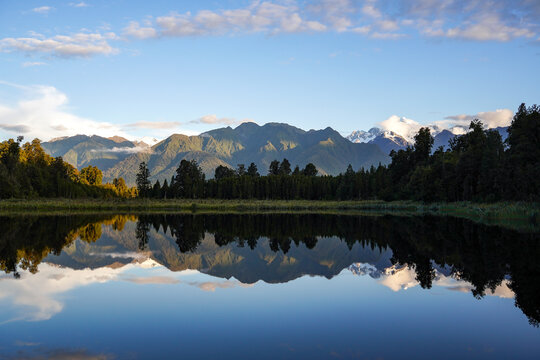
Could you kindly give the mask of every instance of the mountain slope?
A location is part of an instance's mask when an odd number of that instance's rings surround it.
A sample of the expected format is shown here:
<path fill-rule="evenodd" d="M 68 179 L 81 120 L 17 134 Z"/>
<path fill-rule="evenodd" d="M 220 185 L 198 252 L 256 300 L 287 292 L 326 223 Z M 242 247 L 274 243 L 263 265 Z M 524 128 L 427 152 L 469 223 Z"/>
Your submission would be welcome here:
<path fill-rule="evenodd" d="M 90 165 L 96 166 L 102 170 L 106 170 L 133 154 L 135 152 L 145 148 L 144 144 L 132 142 L 120 137 L 107 138 L 96 136 L 77 135 L 72 137 L 66 137 L 53 140 L 42 144 L 43 149 L 49 154 L 54 157 L 61 156 L 67 162 L 79 169 Z"/>
<path fill-rule="evenodd" d="M 356 169 L 388 162 L 389 158 L 374 144 L 354 144 L 344 138 L 333 129 L 315 130 L 305 131 L 286 124 L 270 123 L 262 126 L 252 123 L 245 123 L 234 129 L 230 127 L 213 130 L 197 136 L 173 135 L 152 147 L 150 152 L 134 154 L 122 160 L 105 172 L 104 180 L 109 181 L 116 177 L 123 177 L 128 184 L 134 184 L 140 161 L 147 161 L 152 181 L 170 179 L 182 159 L 196 160 L 207 177 L 212 177 L 217 166 L 221 165 L 234 168 L 239 164 L 249 165 L 252 161 L 257 165 L 260 173 L 265 175 L 271 161 L 287 158 L 293 166 L 297 164 L 302 167 L 312 161 L 322 174 L 336 174 L 344 171 L 349 163 Z"/>

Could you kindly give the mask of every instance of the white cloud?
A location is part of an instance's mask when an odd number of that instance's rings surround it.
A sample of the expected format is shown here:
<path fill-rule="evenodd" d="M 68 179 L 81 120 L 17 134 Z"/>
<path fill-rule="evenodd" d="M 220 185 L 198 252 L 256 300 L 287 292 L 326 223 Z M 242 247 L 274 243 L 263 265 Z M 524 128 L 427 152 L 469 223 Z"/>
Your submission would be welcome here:
<path fill-rule="evenodd" d="M 67 108 L 68 97 L 57 89 L 51 86 L 21 86 L 8 84 L 0 81 L 0 85 L 7 85 L 23 91 L 23 99 L 14 104 L 0 104 L 0 128 L 13 134 L 13 136 L 22 135 L 27 139 L 38 138 L 45 141 L 55 137 L 64 136 L 70 136 L 78 134 L 94 134 L 108 137 L 116 135 L 128 137 L 119 126 L 104 122 L 100 122 L 80 117 L 69 112 Z"/>
<path fill-rule="evenodd" d="M 244 32 L 253 33 L 262 32 L 274 34 L 279 33 L 314 32 L 318 32 L 328 30 L 326 25 L 314 19 L 307 19 L 301 14 L 298 6 L 293 2 L 288 2 L 281 4 L 270 2 L 253 2 L 252 4 L 244 8 L 213 11 L 209 10 L 202 10 L 194 14 L 188 12 L 180 14 L 175 12 L 156 18 L 154 23 L 143 26 L 133 20 L 124 30 L 124 35 L 135 38 L 142 39 L 167 36 L 175 37 L 214 35 L 222 35 L 230 33 Z"/>
<path fill-rule="evenodd" d="M 494 111 L 480 112 L 474 115 L 460 114 L 461 115 L 448 116 L 442 121 L 436 122 L 435 124 L 443 128 L 450 128 L 457 126 L 468 127 L 470 123 L 473 119 L 478 119 L 482 121 L 484 125 L 488 128 L 505 127 L 510 125 L 514 115 L 513 111 L 509 109 L 498 109 Z"/>
<path fill-rule="evenodd" d="M 362 8 L 362 12 L 363 14 L 376 19 L 381 18 L 382 16 L 381 12 L 377 9 L 375 0 L 367 0 L 363 6 Z"/>
<path fill-rule="evenodd" d="M 443 130 L 448 130 L 456 134 L 462 134 L 468 131 L 469 125 L 473 119 L 480 119 L 486 128 L 506 127 L 510 125 L 514 114 L 512 110 L 508 109 L 498 109 L 493 111 L 480 112 L 474 115 L 464 114 L 448 116 L 443 120 L 437 121 L 430 124 L 422 124 L 414 120 L 404 117 L 393 115 L 378 124 L 380 128 L 386 131 L 391 131 L 403 137 L 410 142 L 414 142 L 414 136 L 421 127 L 430 127 L 433 135 Z"/>
<path fill-rule="evenodd" d="M 396 115 L 392 115 L 387 119 L 379 123 L 380 128 L 386 131 L 392 131 L 408 140 L 409 142 L 413 141 L 414 136 L 422 126 L 421 124 L 414 120 L 404 117 L 400 117 Z"/>
<path fill-rule="evenodd" d="M 209 114 L 211 115 L 206 115 L 199 118 L 195 120 L 190 121 L 190 123 L 197 124 L 210 124 L 214 125 L 218 124 L 223 125 L 230 125 L 239 124 L 247 122 L 253 122 L 253 120 L 249 119 L 238 120 L 233 118 L 220 118 L 216 115 L 214 114 Z"/>
<path fill-rule="evenodd" d="M 29 54 L 44 53 L 60 57 L 88 57 L 96 55 L 112 55 L 118 53 L 118 49 L 112 47 L 108 42 L 118 38 L 114 33 L 110 32 L 102 34 L 100 33 L 87 33 L 81 32 L 71 35 L 58 35 L 48 38 L 46 38 L 39 34 L 30 37 L 8 38 L 0 39 L 0 52 L 8 52 L 17 51 Z"/>
<path fill-rule="evenodd" d="M 478 22 L 466 23 L 461 26 L 450 28 L 441 34 L 450 38 L 458 38 L 470 40 L 485 41 L 491 41 L 489 40 L 505 42 L 518 38 L 531 38 L 535 36 L 535 32 L 527 28 L 510 26 L 505 24 L 497 15 L 483 16 Z"/>
<path fill-rule="evenodd" d="M 124 34 L 130 37 L 136 38 L 139 39 L 145 39 L 157 37 L 158 33 L 157 30 L 152 27 L 141 27 L 139 23 L 135 21 L 131 21 L 128 26 L 124 29 Z"/>
<path fill-rule="evenodd" d="M 70 6 L 80 8 L 85 7 L 89 7 L 90 5 L 83 1 L 76 3 L 69 3 Z"/>
<path fill-rule="evenodd" d="M 32 12 L 43 14 L 45 14 L 52 10 L 53 8 L 49 6 L 40 6 L 42 7 L 37 7 L 32 9 Z"/>
<path fill-rule="evenodd" d="M 152 152 L 152 149 L 148 146 L 137 146 L 133 147 L 115 147 L 108 149 L 92 149 L 91 152 L 100 153 L 122 153 L 131 154 L 145 152 Z"/>
<path fill-rule="evenodd" d="M 154 122 L 148 121 L 140 121 L 138 122 L 137 122 L 125 125 L 125 128 L 151 129 L 172 129 L 177 128 L 182 125 L 182 123 L 177 121 L 166 121 L 168 122 L 158 121 Z"/>
<path fill-rule="evenodd" d="M 30 67 L 46 65 L 46 63 L 42 62 L 25 62 L 21 65 L 24 67 Z"/>

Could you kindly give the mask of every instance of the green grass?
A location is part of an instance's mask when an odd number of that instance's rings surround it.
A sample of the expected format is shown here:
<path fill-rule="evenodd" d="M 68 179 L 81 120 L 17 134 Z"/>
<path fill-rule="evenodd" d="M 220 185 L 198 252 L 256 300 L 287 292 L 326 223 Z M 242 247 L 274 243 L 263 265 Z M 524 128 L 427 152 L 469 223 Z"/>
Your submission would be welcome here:
<path fill-rule="evenodd" d="M 431 214 L 467 218 L 474 221 L 488 224 L 512 226 L 519 223 L 518 227 L 530 227 L 537 230 L 540 223 L 540 203 L 510 202 L 502 202 L 487 204 L 466 202 L 448 203 L 436 203 L 426 204 L 408 201 L 387 202 L 381 201 L 346 201 L 272 200 L 222 200 L 212 199 L 198 200 L 184 199 L 162 200 L 140 199 L 113 199 L 109 200 L 97 199 L 52 199 L 18 200 L 0 200 L 0 213 L 4 214 L 43 213 L 84 213 L 95 212 L 140 213 L 144 212 L 243 213 L 290 212 L 377 215 L 390 214 L 413 215 Z"/>

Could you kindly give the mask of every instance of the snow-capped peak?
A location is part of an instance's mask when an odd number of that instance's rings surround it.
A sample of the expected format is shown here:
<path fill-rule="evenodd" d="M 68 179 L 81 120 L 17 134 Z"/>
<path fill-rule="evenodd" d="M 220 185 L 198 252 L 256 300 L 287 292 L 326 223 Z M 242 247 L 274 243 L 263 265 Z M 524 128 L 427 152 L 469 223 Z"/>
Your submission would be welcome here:
<path fill-rule="evenodd" d="M 156 137 L 145 136 L 144 137 L 138 138 L 136 141 L 140 143 L 144 143 L 150 146 L 152 146 L 161 141 L 155 138 Z"/>
<path fill-rule="evenodd" d="M 381 129 L 374 127 L 367 131 L 360 130 L 354 131 L 348 136 L 346 138 L 352 142 L 357 143 L 368 143 L 374 139 L 381 134 Z"/>

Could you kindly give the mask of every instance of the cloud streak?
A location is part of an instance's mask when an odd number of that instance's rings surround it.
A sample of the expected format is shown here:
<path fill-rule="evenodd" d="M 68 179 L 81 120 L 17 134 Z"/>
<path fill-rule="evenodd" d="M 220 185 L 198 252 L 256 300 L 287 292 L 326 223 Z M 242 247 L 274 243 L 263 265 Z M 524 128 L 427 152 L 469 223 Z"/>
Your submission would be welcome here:
<path fill-rule="evenodd" d="M 53 56 L 64 58 L 70 58 L 79 57 L 86 58 L 97 55 L 113 55 L 119 53 L 119 50 L 110 45 L 109 41 L 117 39 L 117 35 L 112 32 L 104 33 L 91 33 L 81 32 L 70 35 L 58 35 L 48 38 L 40 34 L 34 33 L 31 37 L 6 38 L 0 39 L 0 52 L 21 52 L 29 55 L 36 54 L 49 54 Z"/>
<path fill-rule="evenodd" d="M 33 12 L 41 14 L 46 14 L 53 9 L 52 7 L 48 6 L 40 6 L 42 7 L 37 7 L 32 9 L 32 13 Z"/>
<path fill-rule="evenodd" d="M 539 23 L 540 7 L 526 0 L 516 1 L 501 1 L 496 4 L 482 1 L 449 0 L 441 1 L 423 0 L 413 1 L 404 0 L 391 2 L 382 0 L 319 0 L 306 5 L 297 1 L 255 1 L 243 8 L 212 10 L 201 10 L 196 13 L 186 12 L 182 13 L 174 12 L 145 20 L 142 25 L 139 21 L 132 21 L 124 28 L 123 33 L 127 38 L 145 39 L 165 37 L 210 36 L 244 33 L 263 33 L 271 35 L 293 33 L 312 33 L 333 31 L 339 33 L 350 32 L 378 39 L 396 39 L 411 36 L 415 30 L 420 36 L 477 41 L 494 41 L 505 42 L 520 38 L 531 39 L 539 34 Z"/>

